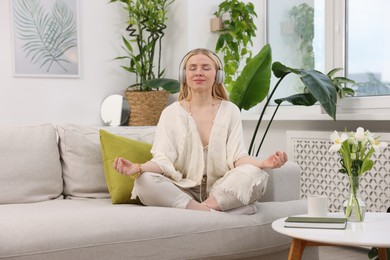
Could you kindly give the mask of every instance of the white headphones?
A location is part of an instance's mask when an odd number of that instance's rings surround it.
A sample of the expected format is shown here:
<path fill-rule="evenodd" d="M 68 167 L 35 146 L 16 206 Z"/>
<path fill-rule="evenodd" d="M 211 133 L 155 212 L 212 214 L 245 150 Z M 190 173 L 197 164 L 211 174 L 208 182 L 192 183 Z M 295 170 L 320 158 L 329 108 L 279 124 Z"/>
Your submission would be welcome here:
<path fill-rule="evenodd" d="M 193 56 L 191 55 L 193 54 L 200 51 L 202 52 L 203 51 L 211 54 L 215 57 L 217 61 L 217 66 L 220 68 L 216 71 L 216 75 L 215 82 L 218 84 L 222 84 L 224 81 L 224 76 L 223 67 L 222 63 L 220 59 L 215 53 L 210 50 L 206 49 L 199 48 L 197 49 L 192 50 L 186 54 L 183 58 L 180 63 L 179 70 L 179 82 L 182 84 L 184 84 L 186 80 L 186 74 L 184 66 L 184 61 L 187 61 L 189 56 Z"/>

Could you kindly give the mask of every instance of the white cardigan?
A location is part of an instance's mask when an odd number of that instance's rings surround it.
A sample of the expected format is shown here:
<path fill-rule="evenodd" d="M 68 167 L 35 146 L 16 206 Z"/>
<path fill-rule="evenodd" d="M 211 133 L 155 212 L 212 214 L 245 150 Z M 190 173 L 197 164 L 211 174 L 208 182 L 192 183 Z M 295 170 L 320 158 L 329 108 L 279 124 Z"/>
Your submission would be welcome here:
<path fill-rule="evenodd" d="M 152 149 L 153 161 L 157 163 L 163 171 L 164 175 L 170 178 L 179 186 L 185 188 L 192 187 L 200 185 L 204 172 L 204 149 L 194 120 L 178 101 L 165 108 L 161 116 L 158 124 Z M 225 176 L 228 172 L 234 168 L 234 162 L 243 156 L 248 155 L 243 144 L 243 136 L 240 112 L 237 106 L 228 101 L 222 101 L 213 123 L 209 139 L 207 159 L 207 190 L 209 191 L 216 181 Z M 247 187 L 240 187 L 251 190 L 252 186 L 258 184 L 262 181 L 267 178 L 266 173 L 258 168 L 250 165 L 241 169 L 242 178 L 245 174 L 248 176 Z M 228 186 L 236 186 L 236 182 L 230 179 Z M 237 189 L 232 187 L 225 187 L 226 190 Z M 259 174 L 260 171 L 265 174 Z"/>

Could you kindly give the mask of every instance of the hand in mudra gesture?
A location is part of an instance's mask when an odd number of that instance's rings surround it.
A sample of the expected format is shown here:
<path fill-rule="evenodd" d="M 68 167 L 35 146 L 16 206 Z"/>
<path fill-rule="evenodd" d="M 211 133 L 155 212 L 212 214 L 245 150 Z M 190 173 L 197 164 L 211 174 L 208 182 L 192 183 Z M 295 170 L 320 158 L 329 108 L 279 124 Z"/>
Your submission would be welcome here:
<path fill-rule="evenodd" d="M 288 158 L 286 153 L 277 151 L 277 152 L 271 155 L 263 162 L 264 166 L 264 168 L 279 168 L 285 164 L 286 161 L 287 163 Z"/>
<path fill-rule="evenodd" d="M 116 158 L 114 162 L 114 169 L 123 175 L 129 176 L 133 174 L 137 174 L 139 171 L 139 167 L 137 164 L 133 163 L 128 160 L 118 157 L 120 158 Z"/>

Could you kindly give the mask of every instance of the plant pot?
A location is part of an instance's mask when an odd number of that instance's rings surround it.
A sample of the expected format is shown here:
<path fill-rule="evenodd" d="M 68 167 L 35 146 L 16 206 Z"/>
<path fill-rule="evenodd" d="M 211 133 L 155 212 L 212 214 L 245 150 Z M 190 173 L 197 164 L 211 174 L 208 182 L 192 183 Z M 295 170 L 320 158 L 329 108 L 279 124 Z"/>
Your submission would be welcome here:
<path fill-rule="evenodd" d="M 162 110 L 166 107 L 169 94 L 170 93 L 164 90 L 160 91 L 139 91 L 125 90 L 125 96 L 130 107 L 130 113 L 129 126 L 154 126 L 158 123 Z"/>

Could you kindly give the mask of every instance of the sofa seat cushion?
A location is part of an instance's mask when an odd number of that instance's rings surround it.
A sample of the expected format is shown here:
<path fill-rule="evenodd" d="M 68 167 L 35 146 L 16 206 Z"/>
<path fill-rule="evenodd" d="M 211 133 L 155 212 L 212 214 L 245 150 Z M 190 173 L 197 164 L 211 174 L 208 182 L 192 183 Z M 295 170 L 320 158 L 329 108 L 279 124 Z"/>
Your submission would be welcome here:
<path fill-rule="evenodd" d="M 0 127 L 0 204 L 15 203 L 26 203 L 43 201 L 52 199 L 61 196 L 63 188 L 62 173 L 57 142 L 57 135 L 54 127 L 48 123 L 44 125 L 36 126 L 8 127 Z"/>
<path fill-rule="evenodd" d="M 272 202 L 257 203 L 258 211 L 255 215 L 233 215 L 217 212 L 205 212 L 171 208 L 149 207 L 131 204 L 119 204 L 113 205 L 109 199 L 71 199 L 67 200 L 55 200 L 31 204 L 19 205 L 0 205 L 0 258 L 29 259 L 166 259 L 208 258 L 215 255 L 223 259 L 233 256 L 237 258 L 259 255 L 265 255 L 288 248 L 291 241 L 289 237 L 281 235 L 272 230 L 271 224 L 273 220 L 293 214 L 301 214 L 306 212 L 306 201 Z"/>
<path fill-rule="evenodd" d="M 90 198 L 110 198 L 105 178 L 102 156 L 99 130 L 103 129 L 111 133 L 147 143 L 152 143 L 154 138 L 155 127 L 93 127 L 65 124 L 67 125 L 59 125 L 57 129 L 59 137 L 59 144 L 63 174 L 64 188 L 64 193 L 67 197 Z"/>

